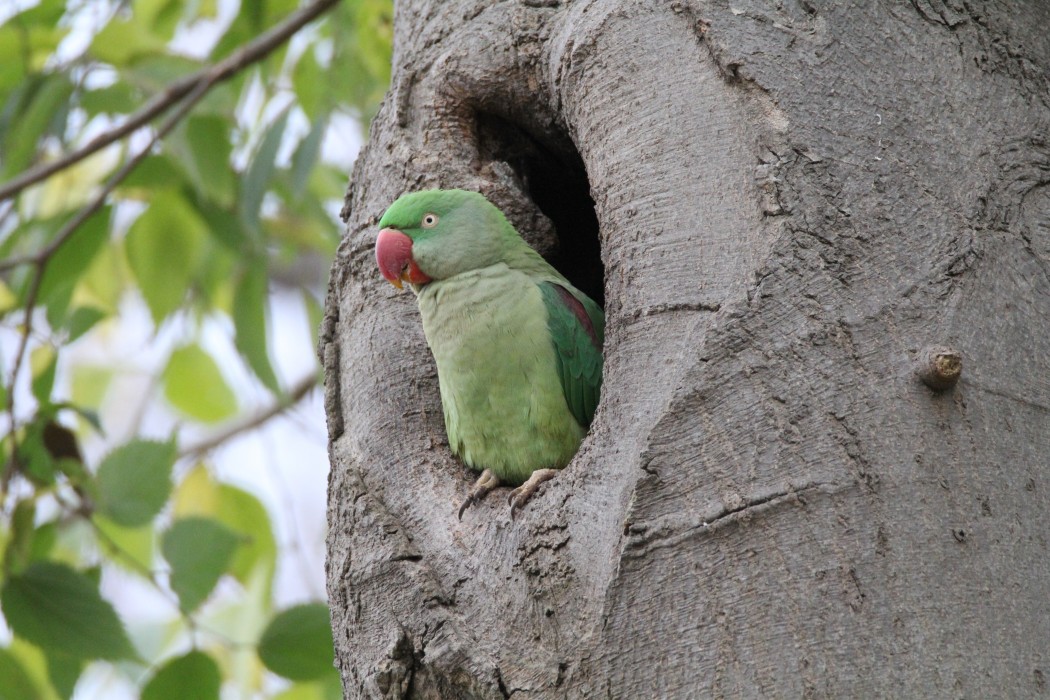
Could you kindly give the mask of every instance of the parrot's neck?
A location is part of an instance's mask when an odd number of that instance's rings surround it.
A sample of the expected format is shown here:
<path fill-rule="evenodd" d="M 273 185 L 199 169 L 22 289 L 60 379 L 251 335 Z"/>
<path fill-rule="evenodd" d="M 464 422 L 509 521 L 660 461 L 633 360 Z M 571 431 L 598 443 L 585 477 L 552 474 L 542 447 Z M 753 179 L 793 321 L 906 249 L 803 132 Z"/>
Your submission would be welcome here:
<path fill-rule="evenodd" d="M 436 280 L 424 285 L 413 285 L 421 312 L 425 317 L 434 315 L 437 307 L 455 303 L 461 314 L 469 314 L 475 307 L 498 303 L 500 290 L 511 270 L 503 262 L 497 264 L 464 272 L 442 280 Z"/>

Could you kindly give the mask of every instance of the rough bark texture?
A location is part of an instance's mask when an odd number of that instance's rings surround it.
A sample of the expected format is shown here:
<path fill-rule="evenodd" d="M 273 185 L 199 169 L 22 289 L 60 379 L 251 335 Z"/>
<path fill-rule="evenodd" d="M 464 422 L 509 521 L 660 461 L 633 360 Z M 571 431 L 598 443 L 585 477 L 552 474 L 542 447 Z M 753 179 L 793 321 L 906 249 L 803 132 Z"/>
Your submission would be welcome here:
<path fill-rule="evenodd" d="M 1047 692 L 1050 662 L 1050 5 L 1042 0 L 817 1 L 403 0 L 396 7 L 394 83 L 356 168 L 345 212 L 349 228 L 334 267 L 322 342 L 331 444 L 328 581 L 337 653 L 348 697 L 1012 697 Z M 374 223 L 398 193 L 433 186 L 478 188 L 501 206 L 531 241 L 577 283 L 604 299 L 607 318 L 603 399 L 594 425 L 575 461 L 512 522 L 499 491 L 458 521 L 454 513 L 475 475 L 450 457 L 443 429 L 436 377 L 413 298 L 382 282 L 373 263 Z M 937 392 L 916 376 L 934 346 L 948 346 L 962 356 L 961 380 Z"/>

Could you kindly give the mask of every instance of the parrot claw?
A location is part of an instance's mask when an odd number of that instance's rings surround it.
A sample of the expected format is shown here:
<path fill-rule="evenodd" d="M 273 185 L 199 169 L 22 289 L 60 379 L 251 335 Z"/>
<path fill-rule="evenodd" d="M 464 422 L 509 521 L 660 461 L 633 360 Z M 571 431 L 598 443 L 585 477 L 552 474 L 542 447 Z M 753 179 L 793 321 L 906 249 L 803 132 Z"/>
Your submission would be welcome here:
<path fill-rule="evenodd" d="M 490 470 L 485 469 L 475 483 L 467 497 L 460 506 L 458 513 L 458 519 L 462 521 L 462 515 L 467 508 L 479 502 L 491 491 L 500 484 L 499 478 L 494 475 Z"/>
<path fill-rule="evenodd" d="M 514 521 L 517 512 L 521 510 L 537 491 L 543 483 L 551 479 L 558 474 L 558 470 L 552 469 L 540 469 L 533 472 L 527 481 L 520 486 L 512 490 L 508 497 L 508 503 L 511 507 L 511 517 Z"/>

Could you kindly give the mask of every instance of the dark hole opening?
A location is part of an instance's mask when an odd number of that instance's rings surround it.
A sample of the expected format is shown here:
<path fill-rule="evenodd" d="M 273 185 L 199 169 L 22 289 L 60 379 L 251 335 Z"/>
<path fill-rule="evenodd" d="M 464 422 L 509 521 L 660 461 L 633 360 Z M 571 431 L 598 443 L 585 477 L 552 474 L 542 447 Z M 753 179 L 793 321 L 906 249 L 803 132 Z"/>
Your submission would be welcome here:
<path fill-rule="evenodd" d="M 560 139 L 557 145 L 542 141 L 506 119 L 487 113 L 478 113 L 479 154 L 484 161 L 502 161 L 510 166 L 535 204 L 554 224 L 558 244 L 549 251 L 543 251 L 551 264 L 577 287 L 604 308 L 604 271 L 601 259 L 598 222 L 585 168 L 581 157 L 567 137 Z"/>

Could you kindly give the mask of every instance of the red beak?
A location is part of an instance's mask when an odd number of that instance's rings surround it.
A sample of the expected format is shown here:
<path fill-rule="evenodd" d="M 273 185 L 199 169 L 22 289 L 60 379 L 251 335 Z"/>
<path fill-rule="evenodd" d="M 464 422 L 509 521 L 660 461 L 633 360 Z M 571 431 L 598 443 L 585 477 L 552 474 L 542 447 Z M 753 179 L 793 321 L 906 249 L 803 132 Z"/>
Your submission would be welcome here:
<path fill-rule="evenodd" d="M 403 288 L 402 281 L 407 281 L 413 284 L 424 284 L 431 281 L 431 278 L 421 271 L 412 256 L 412 239 L 401 231 L 387 228 L 380 231 L 377 237 L 375 251 L 378 268 L 383 277 L 399 289 Z"/>

